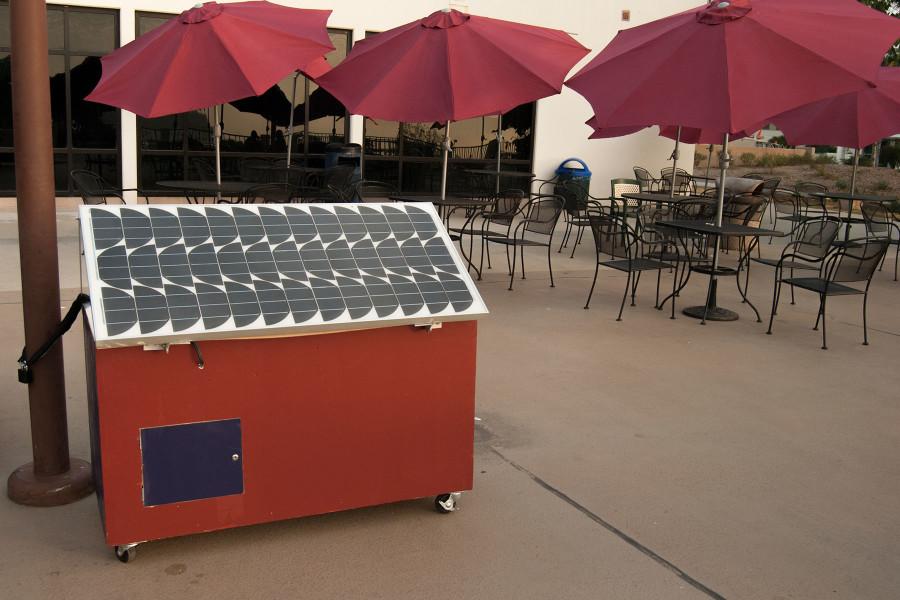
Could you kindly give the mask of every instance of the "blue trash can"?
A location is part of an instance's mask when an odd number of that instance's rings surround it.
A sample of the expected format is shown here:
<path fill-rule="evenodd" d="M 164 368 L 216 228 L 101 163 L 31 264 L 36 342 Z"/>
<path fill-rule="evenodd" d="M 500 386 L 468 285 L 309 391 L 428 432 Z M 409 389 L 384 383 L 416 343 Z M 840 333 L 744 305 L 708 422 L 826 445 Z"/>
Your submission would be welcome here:
<path fill-rule="evenodd" d="M 554 194 L 561 196 L 565 202 L 565 208 L 568 212 L 573 213 L 586 208 L 587 200 L 592 173 L 584 161 L 578 158 L 572 157 L 564 160 L 556 170 L 556 182 L 554 186 Z M 579 163 L 579 167 L 566 166 L 570 163 Z"/>

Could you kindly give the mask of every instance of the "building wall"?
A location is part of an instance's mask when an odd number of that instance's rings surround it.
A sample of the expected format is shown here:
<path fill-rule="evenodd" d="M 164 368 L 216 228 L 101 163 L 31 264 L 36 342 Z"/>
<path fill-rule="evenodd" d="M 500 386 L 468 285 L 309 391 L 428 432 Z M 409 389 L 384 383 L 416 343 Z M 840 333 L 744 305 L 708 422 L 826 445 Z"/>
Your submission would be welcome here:
<path fill-rule="evenodd" d="M 572 90 L 565 88 L 561 94 L 538 102 L 535 137 L 534 167 L 537 177 L 548 178 L 564 158 L 581 157 L 593 172 L 592 194 L 608 196 L 610 178 L 632 176 L 631 167 L 637 163 L 655 172 L 666 165 L 672 149 L 672 141 L 658 137 L 653 129 L 623 138 L 607 140 L 587 140 L 590 130 L 584 123 L 591 115 L 588 103 Z M 572 34 L 584 45 L 593 50 L 582 64 L 588 61 L 612 39 L 618 30 L 656 19 L 697 5 L 699 0 L 582 0 L 554 3 L 543 0 L 469 0 L 449 3 L 453 7 L 475 14 L 562 29 Z M 366 30 L 386 30 L 448 6 L 447 0 L 392 0 L 388 2 L 373 2 L 365 0 L 277 0 L 281 4 L 334 10 L 328 26 L 353 30 L 353 40 L 363 39 Z M 120 9 L 120 40 L 123 45 L 135 38 L 135 11 L 178 13 L 190 7 L 190 0 L 71 0 L 60 4 Z M 135 187 L 137 183 L 136 119 L 134 115 L 122 111 L 122 187 Z M 351 118 L 350 142 L 362 143 L 362 117 Z M 691 165 L 693 158 L 693 146 L 683 146 L 680 164 Z M 622 10 L 630 10 L 630 22 L 622 22 Z"/>

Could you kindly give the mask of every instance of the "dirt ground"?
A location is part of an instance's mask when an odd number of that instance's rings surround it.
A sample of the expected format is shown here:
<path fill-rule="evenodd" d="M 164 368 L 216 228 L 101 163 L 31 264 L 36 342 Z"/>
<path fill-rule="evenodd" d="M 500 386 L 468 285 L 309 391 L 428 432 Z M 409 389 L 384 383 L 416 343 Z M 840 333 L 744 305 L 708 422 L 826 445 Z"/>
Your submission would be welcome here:
<path fill-rule="evenodd" d="M 781 178 L 780 187 L 793 188 L 796 183 L 803 181 L 820 183 L 832 191 L 849 191 L 852 169 L 851 165 L 827 164 L 811 164 L 805 165 L 770 167 L 751 167 L 737 166 L 729 169 L 729 175 L 740 176 L 750 173 L 759 173 L 768 177 Z M 859 167 L 856 190 L 860 193 L 884 196 L 895 196 L 900 188 L 900 171 L 884 167 Z M 706 176 L 706 167 L 704 163 L 693 170 L 696 176 Z M 710 169 L 710 177 L 718 176 L 718 169 Z"/>

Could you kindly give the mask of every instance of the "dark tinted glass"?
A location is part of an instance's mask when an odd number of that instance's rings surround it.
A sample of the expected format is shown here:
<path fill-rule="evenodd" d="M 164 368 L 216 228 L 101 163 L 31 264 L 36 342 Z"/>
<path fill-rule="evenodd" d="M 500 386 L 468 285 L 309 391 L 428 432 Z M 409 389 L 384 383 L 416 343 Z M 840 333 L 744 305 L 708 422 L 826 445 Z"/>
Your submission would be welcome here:
<path fill-rule="evenodd" d="M 4 52 L 0 54 L 0 147 L 12 147 L 13 143 L 12 122 L 12 105 L 11 72 L 10 55 Z"/>
<path fill-rule="evenodd" d="M 54 174 L 55 190 L 62 195 L 68 192 L 70 183 L 69 178 L 70 167 L 69 166 L 69 159 L 67 154 L 56 153 L 53 158 L 54 162 L 53 168 Z"/>
<path fill-rule="evenodd" d="M 65 148 L 67 144 L 67 112 L 66 89 L 67 84 L 65 70 L 65 56 L 51 54 L 48 58 L 50 81 L 52 132 L 53 147 L 58 148 Z"/>
<path fill-rule="evenodd" d="M 171 17 L 142 15 L 138 17 L 137 22 L 138 36 L 143 35 L 151 31 L 157 27 L 168 21 Z"/>
<path fill-rule="evenodd" d="M 5 193 L 15 189 L 15 166 L 14 155 L 11 153 L 0 153 L 0 191 Z"/>
<path fill-rule="evenodd" d="M 5 3 L 0 5 L 0 47 L 9 48 L 11 44 L 10 33 L 10 26 L 9 5 Z"/>
<path fill-rule="evenodd" d="M 112 149 L 117 148 L 119 119 L 118 111 L 114 108 L 103 104 L 84 101 L 85 97 L 91 92 L 99 81 L 101 76 L 101 64 L 99 56 L 71 56 L 69 77 L 71 90 L 72 130 L 72 141 L 75 148 L 101 148 Z"/>
<path fill-rule="evenodd" d="M 403 163 L 403 174 L 402 191 L 413 193 L 439 193 L 441 182 L 441 165 L 439 161 L 416 162 L 407 161 Z"/>
<path fill-rule="evenodd" d="M 115 186 L 120 180 L 119 165 L 120 161 L 118 155 L 114 153 L 107 154 L 95 153 L 91 153 L 83 154 L 74 152 L 71 156 L 72 160 L 71 169 L 84 169 L 89 170 L 99 175 L 106 181 Z"/>
<path fill-rule="evenodd" d="M 392 160 L 374 160 L 367 158 L 364 165 L 365 171 L 365 179 L 374 181 L 378 181 L 390 184 L 396 189 L 399 189 L 399 162 Z"/>
<path fill-rule="evenodd" d="M 152 119 L 138 118 L 138 123 L 140 146 L 142 150 L 182 150 L 184 138 L 184 130 L 182 124 L 186 116 L 180 114 Z"/>
<path fill-rule="evenodd" d="M 144 154 L 141 158 L 141 163 L 140 167 L 141 181 L 140 186 L 144 189 L 157 189 L 156 181 L 173 180 L 184 180 L 183 155 L 179 154 L 176 156 L 154 155 Z"/>
<path fill-rule="evenodd" d="M 71 10 L 68 15 L 69 51 L 92 53 L 96 52 L 103 54 L 110 52 L 116 48 L 117 33 L 116 28 L 116 17 L 114 13 L 108 12 L 101 13 L 97 12 L 86 12 Z"/>
<path fill-rule="evenodd" d="M 400 156 L 400 124 L 395 121 L 378 121 L 370 119 L 365 119 L 364 131 L 365 139 L 365 150 L 367 156 Z"/>
<path fill-rule="evenodd" d="M 439 158 L 442 154 L 442 145 L 444 137 L 444 127 L 435 123 L 403 123 L 401 127 L 403 140 L 402 147 L 403 155 L 413 157 L 426 157 Z"/>

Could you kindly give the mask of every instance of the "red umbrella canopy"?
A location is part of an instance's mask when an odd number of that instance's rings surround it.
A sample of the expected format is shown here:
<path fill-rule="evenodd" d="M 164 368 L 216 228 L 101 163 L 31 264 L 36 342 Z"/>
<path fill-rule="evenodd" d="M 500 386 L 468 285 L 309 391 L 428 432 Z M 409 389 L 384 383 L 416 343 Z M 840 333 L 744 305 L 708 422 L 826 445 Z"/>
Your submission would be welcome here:
<path fill-rule="evenodd" d="M 223 4 L 208 2 L 194 7 L 110 54 L 102 58 L 102 79 L 87 99 L 129 110 L 146 118 L 184 112 L 261 94 L 291 72 L 305 67 L 333 49 L 325 26 L 331 11 L 289 8 L 264 1 L 249 1 Z"/>
<path fill-rule="evenodd" d="M 883 67 L 879 71 L 874 87 L 818 101 L 787 112 L 773 118 L 773 122 L 782 130 L 790 144 L 811 144 L 834 145 L 856 148 L 862 148 L 900 132 L 900 68 Z"/>
<path fill-rule="evenodd" d="M 677 126 L 661 126 L 659 135 L 674 140 L 678 138 L 680 142 L 691 144 L 717 144 L 722 142 L 722 132 L 713 130 L 685 127 L 681 127 L 680 138 Z M 603 139 L 633 134 L 645 128 L 645 126 L 599 128 L 595 116 L 585 122 L 595 130 L 588 139 Z M 750 136 L 762 126 L 743 131 L 736 132 L 733 137 L 737 138 Z"/>
<path fill-rule="evenodd" d="M 357 44 L 342 63 L 318 79 L 318 83 L 344 104 L 350 112 L 380 119 L 413 122 L 447 122 L 507 111 L 521 104 L 559 93 L 566 73 L 590 51 L 562 31 L 465 14 L 455 10 L 437 12 L 427 17 L 382 33 Z"/>
<path fill-rule="evenodd" d="M 875 11 L 854 0 L 731 0 L 707 5 L 620 32 L 602 52 L 566 83 L 589 100 L 602 127 L 643 123 L 664 124 L 679 123 L 685 126 L 736 134 L 785 111 L 822 98 L 861 89 L 874 79 L 885 52 L 900 36 L 900 19 Z"/>

